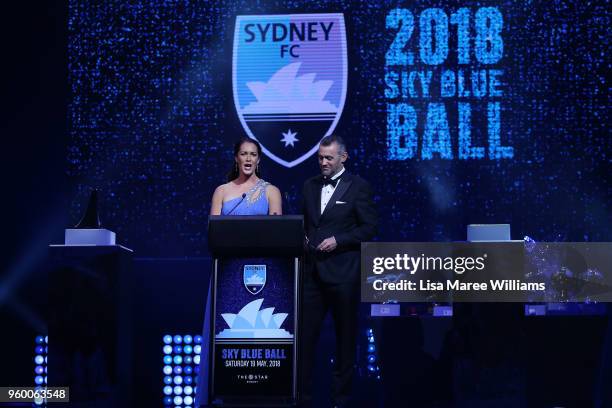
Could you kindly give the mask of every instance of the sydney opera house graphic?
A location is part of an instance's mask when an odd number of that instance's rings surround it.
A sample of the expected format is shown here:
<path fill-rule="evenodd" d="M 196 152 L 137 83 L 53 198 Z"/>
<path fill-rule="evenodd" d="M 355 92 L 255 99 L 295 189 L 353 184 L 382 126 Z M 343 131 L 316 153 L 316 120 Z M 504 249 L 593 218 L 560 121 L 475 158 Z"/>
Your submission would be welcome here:
<path fill-rule="evenodd" d="M 281 67 L 270 76 L 258 81 L 246 81 L 245 92 L 235 94 L 249 100 L 243 107 L 237 106 L 238 114 L 248 134 L 262 143 L 267 155 L 280 164 L 290 167 L 300 162 L 313 153 L 322 137 L 333 130 L 342 109 L 336 100 L 338 92 L 330 92 L 336 81 L 329 79 L 320 79 L 317 72 L 299 72 L 303 67 L 303 62 L 294 62 Z"/>
<path fill-rule="evenodd" d="M 252 102 L 243 108 L 242 113 L 247 114 L 288 114 L 327 113 L 332 115 L 336 114 L 338 107 L 324 99 L 334 81 L 329 80 L 315 80 L 316 73 L 298 74 L 301 64 L 298 62 L 289 64 L 281 68 L 266 82 L 256 81 L 247 82 L 247 86 L 256 98 L 257 102 Z"/>
<path fill-rule="evenodd" d="M 245 278 L 245 283 L 248 285 L 262 285 L 266 282 L 265 281 L 264 277 L 259 274 L 260 273 L 255 272 L 246 279 Z"/>
<path fill-rule="evenodd" d="M 273 314 L 274 307 L 267 308 L 259 310 L 264 300 L 265 299 L 261 298 L 253 301 L 244 306 L 237 314 L 225 313 L 221 315 L 229 327 L 216 335 L 216 338 L 246 338 L 250 339 L 259 338 L 293 338 L 292 334 L 280 327 L 287 317 L 288 313 L 279 313 Z"/>

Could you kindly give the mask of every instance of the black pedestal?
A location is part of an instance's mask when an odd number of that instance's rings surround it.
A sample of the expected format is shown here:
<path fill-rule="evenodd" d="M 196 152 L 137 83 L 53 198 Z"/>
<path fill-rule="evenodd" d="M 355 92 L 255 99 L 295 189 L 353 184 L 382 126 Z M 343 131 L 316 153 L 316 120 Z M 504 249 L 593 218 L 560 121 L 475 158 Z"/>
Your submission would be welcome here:
<path fill-rule="evenodd" d="M 49 276 L 49 345 L 48 378 L 50 386 L 70 386 L 70 403 L 61 405 L 65 407 L 93 404 L 97 407 L 123 407 L 134 406 L 132 397 L 133 375 L 132 361 L 133 357 L 131 298 L 132 281 L 131 277 L 132 251 L 120 246 L 50 246 L 51 265 Z"/>

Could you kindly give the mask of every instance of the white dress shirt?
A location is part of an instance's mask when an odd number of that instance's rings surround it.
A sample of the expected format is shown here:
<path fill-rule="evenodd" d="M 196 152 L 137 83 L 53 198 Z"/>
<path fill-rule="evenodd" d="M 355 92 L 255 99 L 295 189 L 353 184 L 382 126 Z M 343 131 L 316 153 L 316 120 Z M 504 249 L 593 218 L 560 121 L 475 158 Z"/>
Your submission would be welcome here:
<path fill-rule="evenodd" d="M 325 208 L 332 196 L 336 188 L 341 181 L 337 181 L 339 182 L 334 186 L 327 184 L 322 187 L 321 196 L 321 214 L 324 212 Z M 338 179 L 344 173 L 345 169 L 344 166 L 338 173 L 331 177 L 332 181 Z"/>

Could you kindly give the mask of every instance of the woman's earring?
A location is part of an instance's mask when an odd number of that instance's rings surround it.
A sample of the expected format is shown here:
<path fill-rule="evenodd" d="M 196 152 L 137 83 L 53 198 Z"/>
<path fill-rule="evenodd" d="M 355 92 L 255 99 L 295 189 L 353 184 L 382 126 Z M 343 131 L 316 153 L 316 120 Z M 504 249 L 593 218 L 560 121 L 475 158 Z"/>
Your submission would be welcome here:
<path fill-rule="evenodd" d="M 236 162 L 235 163 L 235 172 L 238 173 L 238 166 Z"/>
<path fill-rule="evenodd" d="M 259 164 L 257 164 L 256 167 L 256 173 L 259 173 Z"/>

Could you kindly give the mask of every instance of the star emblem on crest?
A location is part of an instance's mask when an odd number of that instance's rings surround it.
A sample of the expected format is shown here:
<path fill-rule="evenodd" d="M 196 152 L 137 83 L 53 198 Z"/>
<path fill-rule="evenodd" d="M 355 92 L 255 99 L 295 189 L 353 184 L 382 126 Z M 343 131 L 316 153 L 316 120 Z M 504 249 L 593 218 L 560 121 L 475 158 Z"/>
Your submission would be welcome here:
<path fill-rule="evenodd" d="M 297 132 L 292 132 L 289 128 L 288 131 L 282 133 L 283 137 L 280 141 L 285 143 L 285 147 L 288 147 L 290 144 L 293 148 L 295 143 L 296 142 L 300 140 L 295 136 L 297 136 Z"/>

